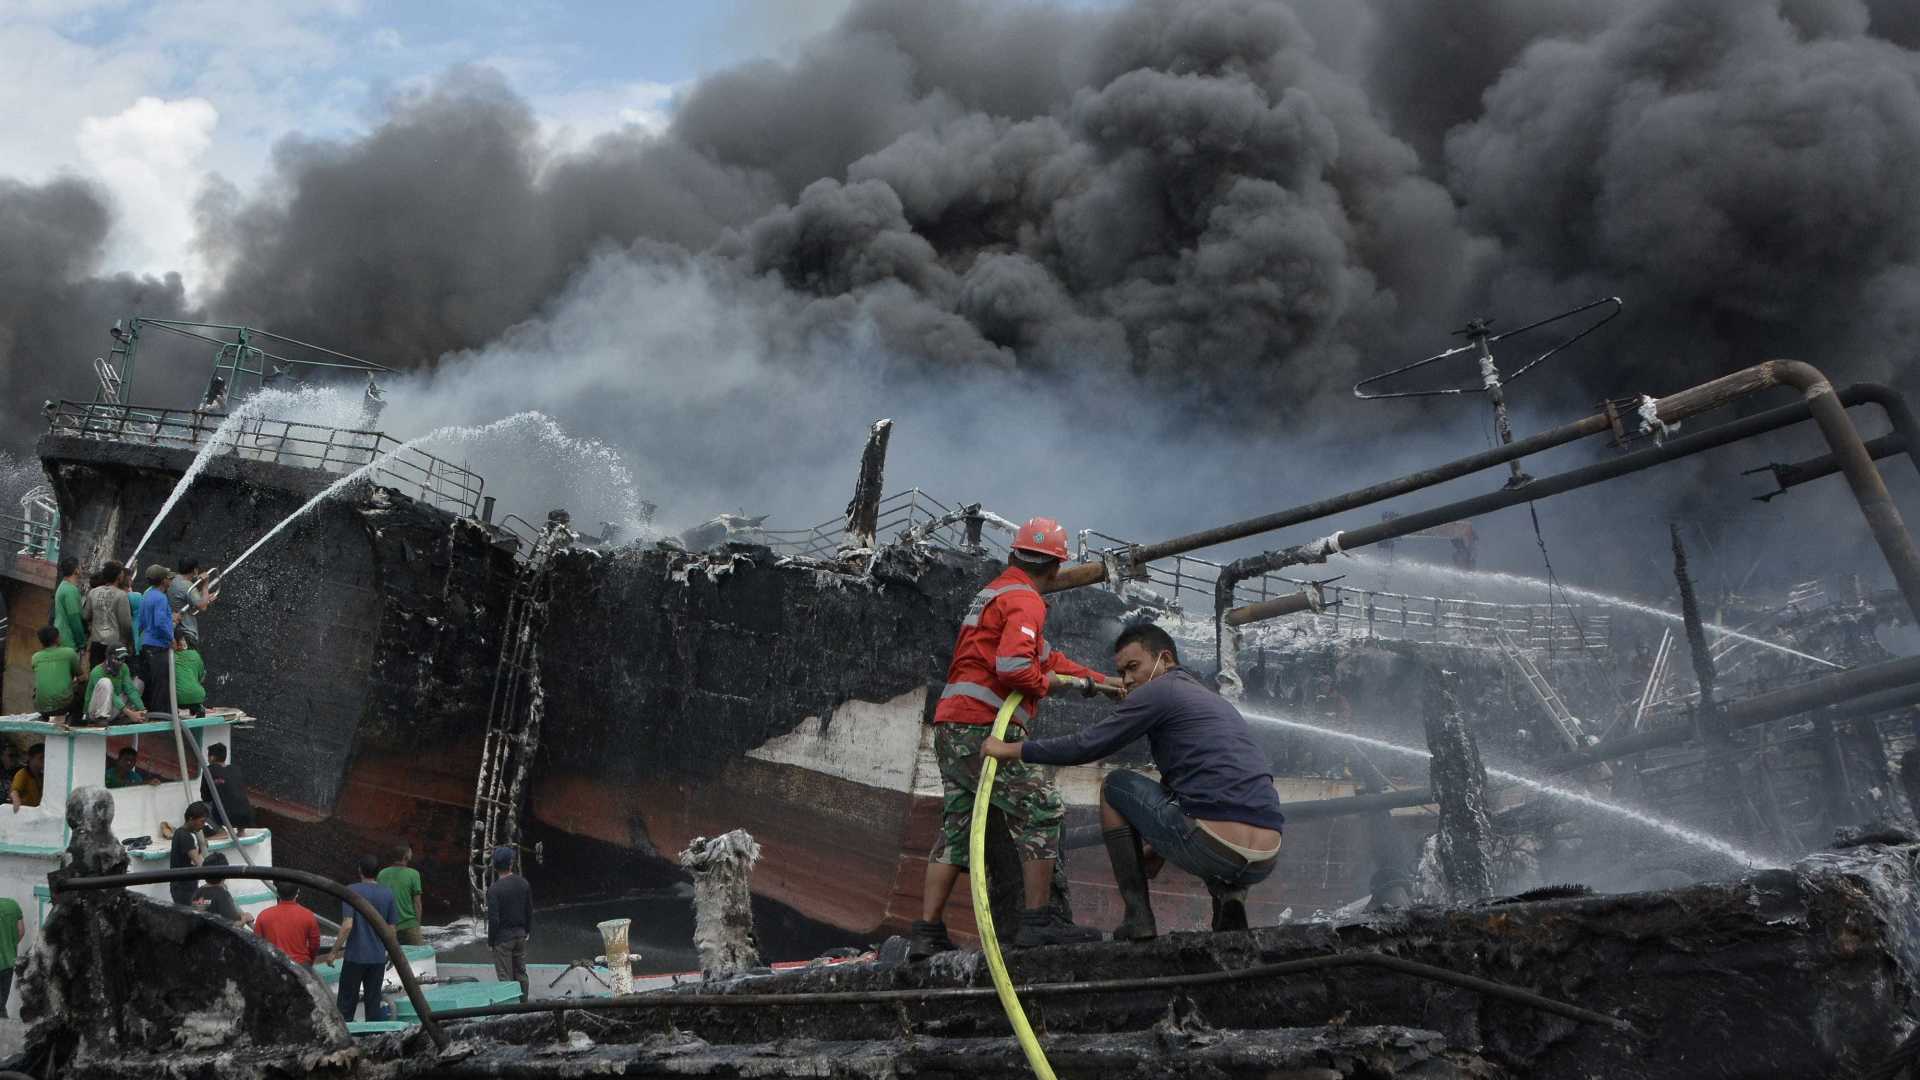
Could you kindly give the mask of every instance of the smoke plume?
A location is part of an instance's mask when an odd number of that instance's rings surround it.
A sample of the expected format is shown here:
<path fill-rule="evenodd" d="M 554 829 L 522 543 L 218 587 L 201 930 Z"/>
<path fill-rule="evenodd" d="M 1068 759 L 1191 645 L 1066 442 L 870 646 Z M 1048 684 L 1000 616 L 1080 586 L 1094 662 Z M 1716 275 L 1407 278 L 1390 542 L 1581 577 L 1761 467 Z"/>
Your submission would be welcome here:
<path fill-rule="evenodd" d="M 83 182 L 66 178 L 35 186 L 0 178 L 0 399 L 14 436 L 5 442 L 23 449 L 44 399 L 67 397 L 89 398 L 94 381 L 90 360 L 103 354 L 110 343 L 106 331 L 114 319 L 136 310 L 167 317 L 183 307 L 184 292 L 180 278 L 170 273 L 163 281 L 124 274 L 102 276 L 100 262 L 112 216 L 102 194 Z"/>
<path fill-rule="evenodd" d="M 642 491 L 684 521 L 718 509 L 836 509 L 867 420 L 900 418 L 889 488 L 912 483 L 1158 536 L 1192 513 L 1213 520 L 1481 446 L 1485 410 L 1472 397 L 1419 407 L 1354 402 L 1353 381 L 1441 348 L 1468 317 L 1495 314 L 1507 325 L 1608 294 L 1626 298 L 1629 315 L 1511 391 L 1524 430 L 1611 395 L 1666 392 L 1770 355 L 1801 355 L 1846 378 L 1902 378 L 1920 324 L 1919 195 L 1906 179 L 1920 148 L 1920 19 L 1895 0 L 1203 0 L 1149 0 L 1093 11 L 988 0 L 940 4 L 866 0 L 788 60 L 754 62 L 707 77 L 684 92 L 666 133 L 619 132 L 556 158 L 526 105 L 491 71 L 464 68 L 388 103 L 386 120 L 357 139 L 286 139 L 260 191 L 212 185 L 201 203 L 203 248 L 226 273 L 203 310 L 422 372 L 394 390 L 387 422 L 405 434 L 536 408 L 627 453 Z M 42 369 L 74 370 L 102 320 L 131 308 L 179 307 L 179 284 L 90 277 L 107 219 L 99 200 L 72 183 L 34 189 L 0 185 L 0 273 L 9 400 L 44 397 Z M 1113 482 L 1147 449 L 1171 467 Z"/>

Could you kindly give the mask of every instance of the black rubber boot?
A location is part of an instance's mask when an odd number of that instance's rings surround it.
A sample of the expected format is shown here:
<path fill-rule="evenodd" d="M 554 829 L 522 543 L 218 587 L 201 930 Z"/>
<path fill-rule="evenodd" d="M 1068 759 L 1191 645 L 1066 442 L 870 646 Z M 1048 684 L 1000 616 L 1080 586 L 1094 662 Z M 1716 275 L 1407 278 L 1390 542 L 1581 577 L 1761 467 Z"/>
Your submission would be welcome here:
<path fill-rule="evenodd" d="M 1059 915 L 1051 908 L 1023 910 L 1021 924 L 1013 944 L 1017 949 L 1049 945 L 1088 943 L 1102 941 L 1102 934 L 1097 930 L 1077 925 Z"/>
<path fill-rule="evenodd" d="M 923 960 L 943 952 L 953 951 L 955 947 L 949 938 L 943 922 L 929 922 L 916 920 L 912 923 L 908 956 L 909 961 Z"/>
<path fill-rule="evenodd" d="M 1249 927 L 1246 905 L 1248 890 L 1244 887 L 1227 887 L 1208 881 L 1207 886 L 1212 899 L 1212 927 L 1213 931 L 1244 930 Z"/>
<path fill-rule="evenodd" d="M 1112 933 L 1115 941 L 1151 940 L 1157 933 L 1146 877 L 1142 865 L 1141 843 L 1134 829 L 1128 826 L 1103 831 L 1102 835 L 1111 863 L 1116 882 L 1125 910 L 1123 921 Z"/>

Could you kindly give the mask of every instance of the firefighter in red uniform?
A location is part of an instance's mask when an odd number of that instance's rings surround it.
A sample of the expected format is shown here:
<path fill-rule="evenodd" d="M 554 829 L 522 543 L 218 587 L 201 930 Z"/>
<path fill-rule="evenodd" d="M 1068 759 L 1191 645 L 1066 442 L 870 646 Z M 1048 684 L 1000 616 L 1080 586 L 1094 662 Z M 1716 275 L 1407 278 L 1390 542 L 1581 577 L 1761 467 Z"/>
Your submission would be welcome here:
<path fill-rule="evenodd" d="M 1024 729 L 1059 674 L 1080 681 L 1083 692 L 1092 693 L 1109 680 L 1052 649 L 1044 635 L 1047 607 L 1041 595 L 1068 556 L 1065 529 L 1049 518 L 1035 518 L 1022 526 L 1013 540 L 1007 568 L 975 596 L 959 632 L 945 685 L 935 715 L 935 750 L 944 786 L 942 829 L 929 856 L 921 919 L 913 924 L 911 955 L 918 958 L 953 949 L 942 920 L 945 905 L 968 860 L 969 825 L 982 758 L 979 750 L 1008 694 L 1018 692 L 1023 699 L 1011 721 Z M 1024 907 L 1016 946 L 1098 941 L 1100 932 L 1068 922 L 1049 907 L 1050 888 L 1062 833 L 1065 807 L 1046 767 L 1010 761 L 1001 766 L 991 802 L 1003 812 L 1023 863 Z"/>

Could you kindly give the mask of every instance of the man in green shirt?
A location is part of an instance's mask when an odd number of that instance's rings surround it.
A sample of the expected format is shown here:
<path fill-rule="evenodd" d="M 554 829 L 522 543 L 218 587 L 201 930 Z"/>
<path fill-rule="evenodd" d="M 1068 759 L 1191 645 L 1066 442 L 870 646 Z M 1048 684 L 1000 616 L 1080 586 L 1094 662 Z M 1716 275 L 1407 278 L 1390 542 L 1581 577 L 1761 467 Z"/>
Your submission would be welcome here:
<path fill-rule="evenodd" d="M 60 580 L 55 590 L 53 625 L 59 634 L 60 644 L 77 651 L 82 648 L 88 639 L 84 615 L 84 597 L 79 560 L 72 556 L 66 556 L 59 563 Z"/>
<path fill-rule="evenodd" d="M 6 1017 L 6 1002 L 11 990 L 18 950 L 25 934 L 23 909 L 17 901 L 9 897 L 0 896 L 0 1017 Z"/>
<path fill-rule="evenodd" d="M 56 628 L 49 626 L 39 628 L 38 639 L 42 648 L 32 655 L 30 662 L 35 678 L 35 707 L 44 719 L 52 720 L 56 717 L 79 716 L 80 708 L 76 705 L 75 650 L 63 644 Z"/>
<path fill-rule="evenodd" d="M 146 719 L 146 706 L 127 666 L 128 652 L 124 646 L 115 646 L 103 661 L 91 669 L 86 682 L 85 706 L 86 722 L 105 724 L 123 720 L 138 722 Z M 103 690 L 102 679 L 107 684 Z"/>
<path fill-rule="evenodd" d="M 409 845 L 402 843 L 393 848 L 391 863 L 377 874 L 376 881 L 393 893 L 398 917 L 394 925 L 397 938 L 402 945 L 421 945 L 425 944 L 420 919 L 423 892 L 421 875 L 411 867 L 411 850 Z"/>
<path fill-rule="evenodd" d="M 175 634 L 173 658 L 176 696 L 177 704 L 183 712 L 200 718 L 206 715 L 204 704 L 207 697 L 203 682 L 205 668 L 202 657 L 191 644 L 186 630 L 178 627 Z"/>

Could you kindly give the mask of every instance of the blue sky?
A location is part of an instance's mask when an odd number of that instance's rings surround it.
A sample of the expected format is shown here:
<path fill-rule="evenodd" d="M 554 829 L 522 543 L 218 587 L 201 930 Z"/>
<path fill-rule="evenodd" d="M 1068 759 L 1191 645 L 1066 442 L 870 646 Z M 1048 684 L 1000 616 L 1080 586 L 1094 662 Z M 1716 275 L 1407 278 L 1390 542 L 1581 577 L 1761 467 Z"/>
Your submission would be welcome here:
<path fill-rule="evenodd" d="M 478 63 L 498 68 L 532 105 L 551 145 L 560 149 L 630 123 L 652 128 L 664 123 L 675 92 L 693 77 L 757 56 L 780 56 L 839 17 L 848 0 L 714 0 L 700 3 L 531 0 L 385 3 L 365 0 L 0 0 L 0 131 L 0 176 L 37 183 L 67 173 L 101 184 L 115 203 L 119 221 L 106 254 L 108 268 L 153 273 L 180 269 L 194 287 L 199 269 L 192 247 L 192 201 L 211 173 L 251 190 L 262 182 L 273 143 L 289 133 L 337 137 L 363 130 L 378 119 L 382 101 L 457 64 Z"/>

